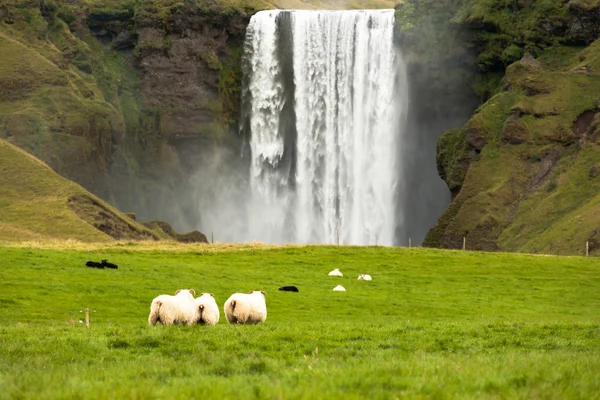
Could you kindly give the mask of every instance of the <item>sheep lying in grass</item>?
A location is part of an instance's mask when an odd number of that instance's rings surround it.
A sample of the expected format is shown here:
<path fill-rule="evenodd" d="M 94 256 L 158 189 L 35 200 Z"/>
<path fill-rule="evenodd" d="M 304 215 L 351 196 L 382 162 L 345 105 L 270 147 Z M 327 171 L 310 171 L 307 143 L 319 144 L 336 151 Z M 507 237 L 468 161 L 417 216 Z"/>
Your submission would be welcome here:
<path fill-rule="evenodd" d="M 217 304 L 212 293 L 202 293 L 201 296 L 195 299 L 196 305 L 198 309 L 198 318 L 197 323 L 203 325 L 215 325 L 219 322 L 220 314 L 219 309 Z"/>
<path fill-rule="evenodd" d="M 358 280 L 372 281 L 372 277 L 370 275 L 366 274 L 360 274 L 358 278 Z"/>
<path fill-rule="evenodd" d="M 265 298 L 266 292 L 262 291 L 251 291 L 249 294 L 235 293 L 228 298 L 224 305 L 224 310 L 227 321 L 231 324 L 256 324 L 264 322 L 267 316 L 267 312 Z"/>
<path fill-rule="evenodd" d="M 328 276 L 332 276 L 343 277 L 343 275 L 340 271 L 340 270 L 336 268 L 330 272 L 329 272 Z"/>
<path fill-rule="evenodd" d="M 339 285 L 337 285 L 334 289 L 333 287 L 333 291 L 346 291 L 346 290 L 343 286 Z"/>
<path fill-rule="evenodd" d="M 194 298 L 195 291 L 192 289 L 182 289 L 177 291 L 175 296 L 167 295 L 161 295 L 153 299 L 150 309 L 150 314 L 148 320 L 149 324 L 153 326 L 158 322 L 166 325 L 183 324 L 190 325 L 197 322 L 199 311 Z"/>

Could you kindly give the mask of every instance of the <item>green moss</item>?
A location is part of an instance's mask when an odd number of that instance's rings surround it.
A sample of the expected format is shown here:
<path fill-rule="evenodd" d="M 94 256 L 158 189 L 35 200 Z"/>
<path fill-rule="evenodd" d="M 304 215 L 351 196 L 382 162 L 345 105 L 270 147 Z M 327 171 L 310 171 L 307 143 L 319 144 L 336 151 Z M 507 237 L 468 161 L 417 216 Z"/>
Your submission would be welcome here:
<path fill-rule="evenodd" d="M 457 135 L 470 129 L 485 136 L 487 142 L 478 159 L 471 162 L 465 174 L 458 194 L 432 233 L 432 243 L 445 247 L 459 247 L 462 236 L 466 236 L 471 248 L 568 254 L 582 254 L 585 241 L 594 239 L 600 213 L 600 199 L 597 195 L 599 182 L 591 172 L 600 160 L 598 145 L 586 139 L 592 132 L 583 135 L 574 131 L 573 127 L 585 110 L 596 110 L 600 101 L 600 74 L 576 72 L 584 60 L 596 60 L 600 47 L 595 43 L 583 51 L 551 49 L 538 60 L 526 59 L 509 66 L 503 82 L 508 91 L 497 94 L 480 107 L 464 129 L 451 132 L 438 148 L 438 163 L 448 170 L 464 161 L 464 150 L 451 151 L 461 139 Z M 518 121 L 532 136 L 520 144 L 508 144 L 503 135 L 508 120 Z M 449 187 L 456 187 L 456 181 L 446 177 Z"/>
<path fill-rule="evenodd" d="M 230 50 L 228 57 L 223 61 L 220 71 L 218 84 L 219 96 L 222 105 L 221 122 L 224 124 L 231 124 L 239 118 L 240 111 L 242 78 L 241 60 L 243 52 L 243 47 L 238 47 Z"/>

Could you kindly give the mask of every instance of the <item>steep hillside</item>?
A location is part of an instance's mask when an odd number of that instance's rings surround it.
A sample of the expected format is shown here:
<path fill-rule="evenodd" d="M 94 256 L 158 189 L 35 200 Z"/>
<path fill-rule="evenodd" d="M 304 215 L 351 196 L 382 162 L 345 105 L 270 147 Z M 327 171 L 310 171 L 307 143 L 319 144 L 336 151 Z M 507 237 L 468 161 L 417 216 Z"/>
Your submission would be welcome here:
<path fill-rule="evenodd" d="M 167 236 L 148 230 L 77 185 L 60 176 L 39 160 L 13 145 L 0 139 L 0 240 L 11 240 L 72 239 L 89 242 L 103 242 L 115 239 L 156 239 Z"/>
<path fill-rule="evenodd" d="M 479 108 L 463 128 L 445 133 L 438 143 L 438 170 L 452 192 L 453 201 L 426 238 L 425 244 L 429 246 L 459 248 L 465 236 L 468 249 L 499 250 L 564 254 L 582 254 L 589 240 L 591 253 L 600 253 L 600 128 L 600 41 L 594 41 L 600 34 L 600 1 L 555 2 L 539 0 L 492 7 L 492 2 L 467 2 L 455 18 L 476 33 L 474 37 L 479 53 L 478 62 L 481 75 L 488 78 L 480 81 L 489 100 Z"/>

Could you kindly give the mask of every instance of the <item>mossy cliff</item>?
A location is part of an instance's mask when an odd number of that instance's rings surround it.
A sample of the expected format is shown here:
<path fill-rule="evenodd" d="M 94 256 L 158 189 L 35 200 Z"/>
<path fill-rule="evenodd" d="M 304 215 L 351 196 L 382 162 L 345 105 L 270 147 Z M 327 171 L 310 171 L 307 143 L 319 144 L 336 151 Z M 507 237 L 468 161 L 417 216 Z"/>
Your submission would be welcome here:
<path fill-rule="evenodd" d="M 452 19 L 469 33 L 480 72 L 476 87 L 484 102 L 462 128 L 446 132 L 437 143 L 437 162 L 440 175 L 446 182 L 453 195 L 452 202 L 425 239 L 425 246 L 461 248 L 465 236 L 467 249 L 536 252 L 560 254 L 583 254 L 588 240 L 591 253 L 600 253 L 600 43 L 600 2 L 596 0 L 576 1 L 521 0 L 504 2 L 490 1 L 466 1 Z"/>
<path fill-rule="evenodd" d="M 269 3 L 259 1 L 213 2 L 187 1 L 45 0 L 9 0 L 0 7 L 0 136 L 37 156 L 59 173 L 123 209 L 137 211 L 142 218 L 157 217 L 177 223 L 183 206 L 180 200 L 191 169 L 189 154 L 215 145 L 231 130 L 235 131 L 240 83 L 240 62 L 242 43 L 249 15 L 257 9 L 271 7 Z"/>

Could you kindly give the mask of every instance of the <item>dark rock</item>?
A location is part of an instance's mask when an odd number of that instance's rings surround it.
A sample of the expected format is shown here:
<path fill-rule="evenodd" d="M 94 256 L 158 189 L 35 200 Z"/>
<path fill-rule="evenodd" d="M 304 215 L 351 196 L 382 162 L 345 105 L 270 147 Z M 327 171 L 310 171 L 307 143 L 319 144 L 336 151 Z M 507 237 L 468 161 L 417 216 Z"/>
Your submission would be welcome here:
<path fill-rule="evenodd" d="M 196 230 L 193 231 L 185 234 L 181 234 L 177 235 L 176 239 L 180 242 L 189 243 L 208 243 L 206 236 L 202 233 Z"/>
<path fill-rule="evenodd" d="M 588 174 L 589 178 L 592 179 L 598 177 L 600 174 L 600 165 L 596 164 L 589 169 Z"/>
<path fill-rule="evenodd" d="M 112 48 L 116 50 L 123 50 L 127 49 L 134 48 L 137 40 L 136 36 L 130 32 L 126 30 L 120 32 L 114 40 L 112 44 Z"/>
<path fill-rule="evenodd" d="M 468 122 L 466 126 L 466 139 L 469 146 L 474 149 L 480 151 L 482 150 L 486 143 L 485 133 L 486 131 L 482 121 L 480 118 L 475 117 Z"/>
<path fill-rule="evenodd" d="M 526 141 L 530 138 L 530 134 L 529 130 L 524 122 L 515 114 L 513 114 L 505 121 L 503 134 L 504 140 L 511 144 L 520 144 Z"/>
<path fill-rule="evenodd" d="M 174 231 L 174 230 L 169 223 L 162 221 L 157 220 L 153 220 L 153 221 L 144 222 L 141 224 L 147 227 L 147 228 L 152 229 L 158 228 L 168 235 L 174 237 L 178 234 Z"/>
<path fill-rule="evenodd" d="M 597 110 L 587 110 L 578 116 L 572 126 L 572 132 L 578 136 L 584 135 L 589 132 L 595 117 Z"/>
<path fill-rule="evenodd" d="M 569 25 L 570 36 L 575 40 L 581 41 L 587 44 L 590 44 L 600 36 L 600 5 L 588 6 L 582 2 L 570 0 L 567 7 L 570 18 L 570 27 Z"/>

